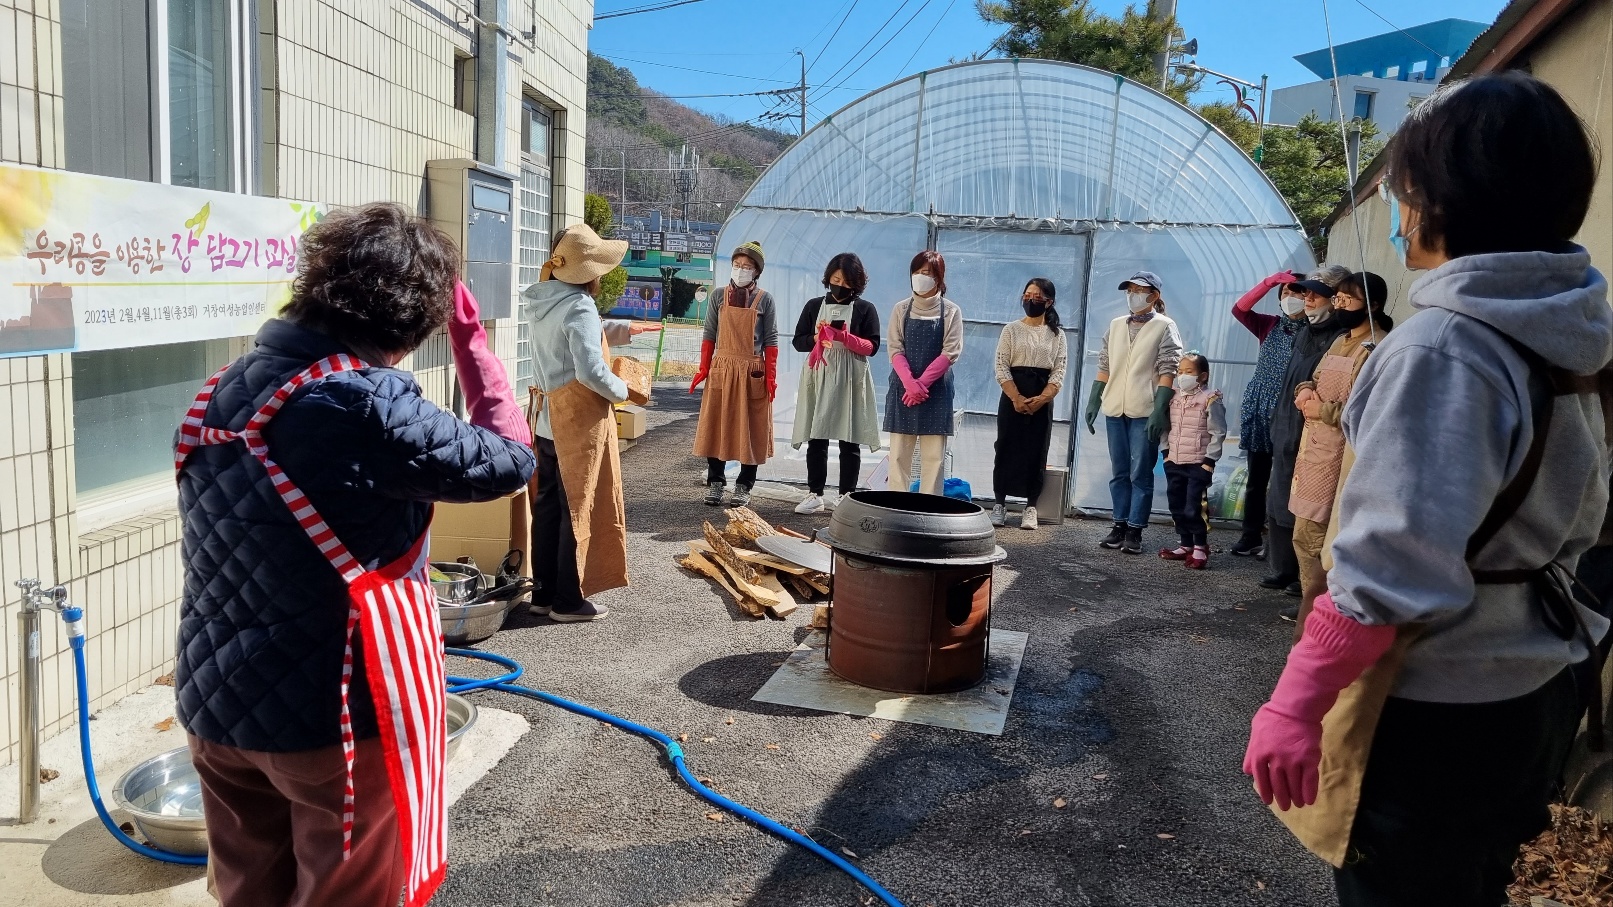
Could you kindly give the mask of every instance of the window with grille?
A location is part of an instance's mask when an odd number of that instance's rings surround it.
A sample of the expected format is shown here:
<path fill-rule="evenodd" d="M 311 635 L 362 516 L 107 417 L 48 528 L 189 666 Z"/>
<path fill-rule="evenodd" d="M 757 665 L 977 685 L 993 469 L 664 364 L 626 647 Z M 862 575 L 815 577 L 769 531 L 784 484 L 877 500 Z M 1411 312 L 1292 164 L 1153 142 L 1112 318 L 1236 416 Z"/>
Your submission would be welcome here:
<path fill-rule="evenodd" d="M 522 290 L 538 281 L 541 268 L 551 251 L 553 205 L 552 114 L 533 100 L 528 99 L 523 102 L 522 132 L 520 233 L 518 286 Z M 534 374 L 527 307 L 524 298 L 519 307 L 516 329 L 516 388 L 518 395 L 530 382 Z"/>

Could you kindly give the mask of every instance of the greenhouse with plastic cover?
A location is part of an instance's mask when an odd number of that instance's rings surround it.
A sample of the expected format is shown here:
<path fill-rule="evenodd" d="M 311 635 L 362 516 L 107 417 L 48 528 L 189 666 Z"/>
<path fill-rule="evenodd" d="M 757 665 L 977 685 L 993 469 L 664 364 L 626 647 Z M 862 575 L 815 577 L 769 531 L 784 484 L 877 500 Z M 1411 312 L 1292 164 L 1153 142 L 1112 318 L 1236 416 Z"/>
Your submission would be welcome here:
<path fill-rule="evenodd" d="M 858 253 L 870 276 L 865 296 L 888 322 L 893 306 L 909 295 L 908 263 L 919 250 L 936 250 L 946 258 L 947 297 L 961 306 L 965 345 L 954 372 L 956 421 L 947 468 L 969 483 L 976 497 L 990 497 L 999 390 L 993 358 L 1003 325 L 1021 317 L 1020 293 L 1031 276 L 1053 280 L 1069 352 L 1067 381 L 1055 402 L 1051 467 L 1069 467 L 1064 509 L 1107 510 L 1110 470 L 1105 437 L 1086 433 L 1079 416 L 1108 322 L 1127 311 L 1119 283 L 1140 269 L 1159 275 L 1168 314 L 1180 327 L 1184 348 L 1204 353 L 1213 364 L 1212 385 L 1224 390 L 1231 433 L 1256 354 L 1257 340 L 1231 317 L 1234 301 L 1266 276 L 1282 269 L 1309 270 L 1316 265 L 1301 225 L 1269 180 L 1242 150 L 1194 112 L 1157 91 L 1106 72 L 1066 63 L 1025 59 L 970 62 L 917 74 L 867 94 L 822 121 L 769 167 L 734 210 L 717 242 L 719 257 L 746 241 L 760 241 L 768 253 L 762 284 L 778 299 L 780 333 L 791 332 L 806 301 L 821 295 L 824 266 L 838 252 Z M 774 455 L 760 477 L 793 482 L 805 477 L 805 448 L 791 449 L 796 389 L 807 360 L 781 336 Z M 871 361 L 880 407 L 892 372 L 883 349 Z M 1223 479 L 1241 466 L 1235 438 L 1228 438 Z M 864 455 L 864 485 L 883 457 Z M 1164 481 L 1158 481 L 1155 510 L 1164 511 Z"/>

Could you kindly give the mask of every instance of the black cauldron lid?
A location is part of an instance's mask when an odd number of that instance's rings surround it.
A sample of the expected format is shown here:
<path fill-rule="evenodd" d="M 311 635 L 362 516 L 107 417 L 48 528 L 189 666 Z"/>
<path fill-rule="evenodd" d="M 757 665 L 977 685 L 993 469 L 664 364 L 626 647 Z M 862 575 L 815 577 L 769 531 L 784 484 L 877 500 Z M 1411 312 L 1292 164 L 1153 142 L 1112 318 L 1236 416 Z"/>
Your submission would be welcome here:
<path fill-rule="evenodd" d="M 975 503 L 939 496 L 897 491 L 860 491 L 843 496 L 836 507 L 830 525 L 818 533 L 817 539 L 846 554 L 894 562 L 961 566 L 995 563 L 1007 557 L 996 541 L 996 531 L 987 512 Z"/>

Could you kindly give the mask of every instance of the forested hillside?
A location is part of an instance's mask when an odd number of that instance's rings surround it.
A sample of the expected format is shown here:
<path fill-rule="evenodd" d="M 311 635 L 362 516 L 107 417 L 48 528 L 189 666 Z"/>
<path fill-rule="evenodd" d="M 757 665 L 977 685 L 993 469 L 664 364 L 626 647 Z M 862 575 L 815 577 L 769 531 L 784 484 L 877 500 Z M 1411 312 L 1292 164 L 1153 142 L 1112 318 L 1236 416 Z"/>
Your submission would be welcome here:
<path fill-rule="evenodd" d="M 676 155 L 686 143 L 700 154 L 700 183 L 691 199 L 690 218 L 720 222 L 764 168 L 796 137 L 774 130 L 707 115 L 641 85 L 632 72 L 592 53 L 589 59 L 587 150 L 589 173 L 587 191 L 605 196 L 618 214 L 643 214 L 656 207 L 668 213 L 677 211 L 682 200 L 673 185 L 667 154 Z"/>

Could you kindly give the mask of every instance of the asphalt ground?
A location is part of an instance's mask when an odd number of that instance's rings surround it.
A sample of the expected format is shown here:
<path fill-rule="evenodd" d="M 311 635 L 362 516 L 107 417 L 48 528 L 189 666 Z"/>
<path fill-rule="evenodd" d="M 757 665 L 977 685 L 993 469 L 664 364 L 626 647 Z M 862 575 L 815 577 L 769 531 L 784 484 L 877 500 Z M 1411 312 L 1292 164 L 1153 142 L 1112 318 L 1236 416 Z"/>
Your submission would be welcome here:
<path fill-rule="evenodd" d="M 1151 527 L 1141 558 L 1099 549 L 1104 521 L 1071 521 L 1033 533 L 1006 527 L 998 535 L 1009 556 L 996 574 L 993 624 L 1031 637 L 1004 734 L 998 737 L 751 702 L 750 698 L 809 630 L 806 606 L 787 622 L 748 620 L 709 583 L 673 565 L 706 518 L 721 523 L 721 511 L 700 504 L 702 462 L 690 456 L 697 399 L 664 385 L 651 409 L 649 434 L 623 456 L 633 585 L 596 597 L 612 611 L 606 621 L 570 626 L 523 614 L 483 646 L 527 665 L 526 683 L 677 735 L 688 734 L 688 764 L 718 790 L 841 851 L 911 907 L 985 907 L 989 905 L 1333 905 L 1329 870 L 1295 843 L 1256 798 L 1239 768 L 1250 717 L 1275 683 L 1292 630 L 1275 615 L 1285 600 L 1254 585 L 1265 565 L 1217 553 L 1203 574 L 1152 556 L 1169 534 Z M 863 905 L 867 892 L 815 857 L 714 809 L 678 784 L 656 746 L 614 729 L 517 696 L 478 692 L 486 703 L 522 713 L 533 727 L 502 762 L 451 810 L 451 870 L 435 904 L 651 907 Z M 826 525 L 829 516 L 799 517 L 782 504 L 758 500 L 757 511 L 800 532 Z M 1234 536 L 1212 532 L 1212 547 L 1226 548 Z M 475 668 L 451 659 L 450 670 L 470 674 Z"/>

